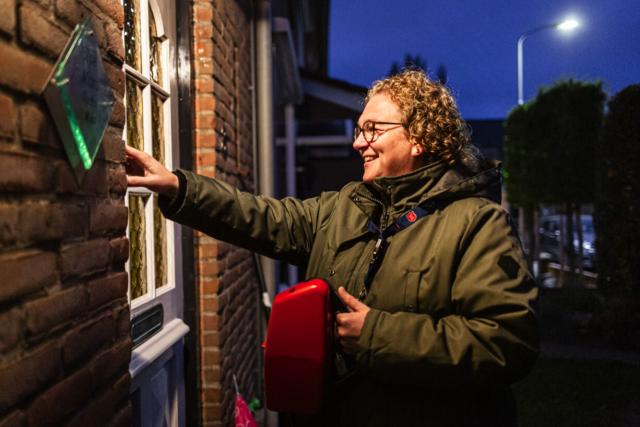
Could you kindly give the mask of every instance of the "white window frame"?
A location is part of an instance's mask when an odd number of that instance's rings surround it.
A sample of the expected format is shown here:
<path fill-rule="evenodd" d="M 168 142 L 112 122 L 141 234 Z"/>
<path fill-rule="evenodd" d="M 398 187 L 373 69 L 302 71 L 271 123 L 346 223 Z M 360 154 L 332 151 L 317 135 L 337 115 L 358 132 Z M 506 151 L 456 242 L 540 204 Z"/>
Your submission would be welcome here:
<path fill-rule="evenodd" d="M 156 0 L 140 0 L 140 8 L 138 12 L 140 20 L 141 53 L 140 51 L 142 73 L 125 63 L 123 67 L 126 79 L 131 80 L 141 88 L 142 97 L 143 123 L 142 139 L 145 152 L 151 155 L 153 151 L 152 130 L 152 92 L 163 99 L 164 145 L 165 165 L 169 170 L 173 170 L 172 152 L 171 107 L 169 88 L 170 80 L 168 62 L 168 56 L 171 40 L 166 38 L 162 19 Z M 154 198 L 158 196 L 146 188 L 139 187 L 127 188 L 124 205 L 129 206 L 129 196 L 141 196 L 146 198 L 145 207 L 145 218 L 147 293 L 133 300 L 131 298 L 130 259 L 126 262 L 125 268 L 129 276 L 129 282 L 127 296 L 133 314 L 135 309 L 153 301 L 157 297 L 176 288 L 175 263 L 174 226 L 170 221 L 165 220 L 166 242 L 167 284 L 157 289 L 155 281 L 155 247 L 154 224 Z M 149 16 L 150 11 L 154 15 L 158 37 L 162 42 L 160 61 L 163 66 L 162 87 L 151 80 L 150 72 L 149 53 L 150 49 Z M 123 131 L 123 138 L 127 144 L 127 123 L 125 119 L 125 127 Z M 128 223 L 126 232 L 127 237 L 131 236 Z M 127 92 L 125 80 L 125 98 Z"/>

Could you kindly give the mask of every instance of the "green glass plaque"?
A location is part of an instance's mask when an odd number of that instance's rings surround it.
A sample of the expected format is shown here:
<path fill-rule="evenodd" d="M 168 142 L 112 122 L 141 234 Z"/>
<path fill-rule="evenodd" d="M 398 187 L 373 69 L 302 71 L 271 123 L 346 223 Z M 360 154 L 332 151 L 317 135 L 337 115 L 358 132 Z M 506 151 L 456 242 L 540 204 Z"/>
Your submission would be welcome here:
<path fill-rule="evenodd" d="M 92 166 L 113 110 L 115 99 L 104 68 L 91 17 L 87 16 L 81 24 L 76 27 L 56 64 L 44 90 L 44 95 L 54 120 L 78 183 L 81 183 L 87 170 Z"/>

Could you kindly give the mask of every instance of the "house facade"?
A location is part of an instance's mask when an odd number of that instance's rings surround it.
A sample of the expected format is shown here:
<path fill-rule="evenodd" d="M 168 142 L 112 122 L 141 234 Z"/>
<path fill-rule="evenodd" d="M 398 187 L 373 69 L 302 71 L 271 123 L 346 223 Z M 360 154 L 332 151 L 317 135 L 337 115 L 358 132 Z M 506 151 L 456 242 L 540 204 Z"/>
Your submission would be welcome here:
<path fill-rule="evenodd" d="M 0 0 L 0 311 L 0 426 L 233 426 L 236 386 L 247 402 L 257 397 L 264 404 L 260 342 L 264 336 L 263 290 L 275 296 L 275 266 L 251 253 L 162 219 L 155 195 L 141 188 L 126 188 L 125 143 L 147 152 L 171 169 L 183 168 L 228 182 L 245 191 L 276 195 L 274 176 L 274 111 L 282 104 L 300 102 L 293 89 L 300 86 L 298 69 L 326 74 L 328 1 L 138 0 Z M 115 105 L 95 161 L 81 182 L 76 181 L 42 91 L 74 28 L 90 15 Z M 275 415 L 257 411 L 263 425 L 276 425 Z"/>

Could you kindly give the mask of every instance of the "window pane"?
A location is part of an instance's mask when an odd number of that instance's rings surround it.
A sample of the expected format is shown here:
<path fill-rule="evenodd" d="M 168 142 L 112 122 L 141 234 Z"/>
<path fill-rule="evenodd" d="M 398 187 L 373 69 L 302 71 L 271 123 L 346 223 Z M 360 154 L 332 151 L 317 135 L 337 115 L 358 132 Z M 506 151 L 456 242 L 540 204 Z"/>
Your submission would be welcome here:
<path fill-rule="evenodd" d="M 155 272 L 156 288 L 160 288 L 168 283 L 167 276 L 167 269 L 166 265 L 167 261 L 167 248 L 166 225 L 166 221 L 161 212 L 158 205 L 158 200 L 157 196 L 154 196 L 154 226 L 155 246 L 154 250 L 155 254 Z"/>
<path fill-rule="evenodd" d="M 162 62 L 161 64 L 162 41 L 158 37 L 156 24 L 154 15 L 151 12 L 151 7 L 149 7 L 150 11 L 149 15 L 150 35 L 150 65 L 151 77 L 153 81 L 161 85 L 162 85 Z"/>
<path fill-rule="evenodd" d="M 140 14 L 140 5 L 139 0 L 124 0 L 123 6 L 125 14 L 124 37 L 125 41 L 126 63 L 140 72 L 142 71 L 141 66 L 141 59 Z"/>
<path fill-rule="evenodd" d="M 143 121 L 142 92 L 141 88 L 133 81 L 127 78 L 126 82 L 127 102 L 126 108 L 127 118 L 127 144 L 139 150 L 144 150 L 143 133 Z"/>
<path fill-rule="evenodd" d="M 163 105 L 164 101 L 154 94 L 152 94 L 152 149 L 154 158 L 164 165 L 165 163 L 165 150 L 164 127 L 164 116 Z"/>
<path fill-rule="evenodd" d="M 129 227 L 130 249 L 130 271 L 131 293 L 131 301 L 147 293 L 146 260 L 146 235 L 145 212 L 145 199 L 141 196 L 129 195 Z"/>

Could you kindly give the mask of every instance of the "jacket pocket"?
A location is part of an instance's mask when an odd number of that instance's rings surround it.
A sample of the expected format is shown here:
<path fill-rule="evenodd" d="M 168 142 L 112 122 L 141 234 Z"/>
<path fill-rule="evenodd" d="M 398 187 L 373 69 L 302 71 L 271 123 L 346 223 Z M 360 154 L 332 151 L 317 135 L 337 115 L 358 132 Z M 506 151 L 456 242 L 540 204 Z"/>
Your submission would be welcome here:
<path fill-rule="evenodd" d="M 404 301 L 404 311 L 408 312 L 417 313 L 419 312 L 418 298 L 421 276 L 421 271 L 407 271 L 406 275 L 406 279 Z"/>

